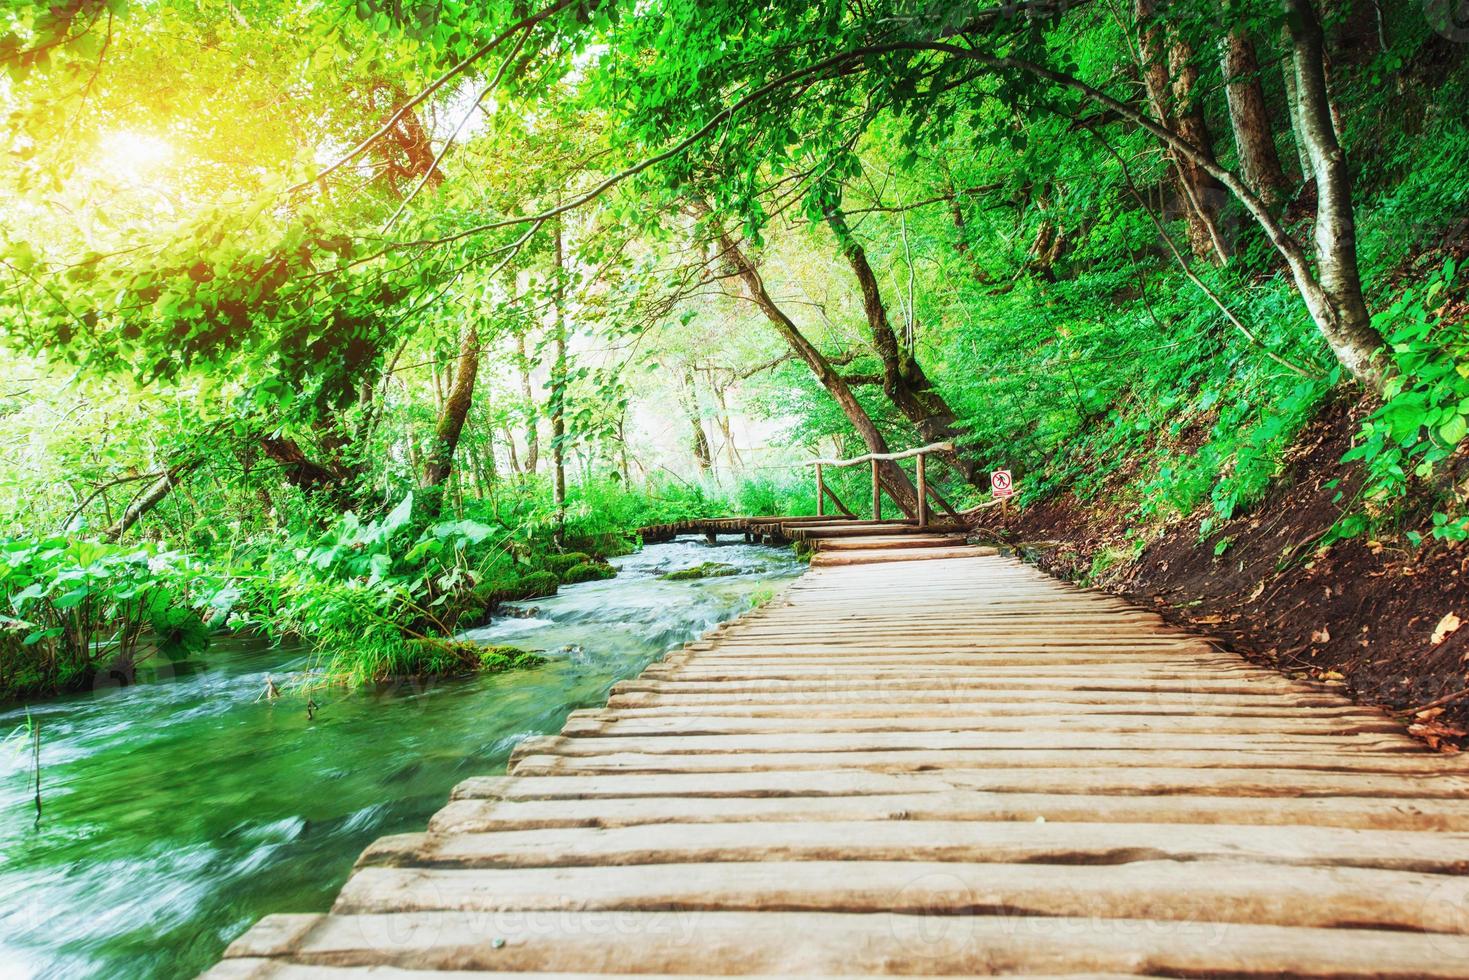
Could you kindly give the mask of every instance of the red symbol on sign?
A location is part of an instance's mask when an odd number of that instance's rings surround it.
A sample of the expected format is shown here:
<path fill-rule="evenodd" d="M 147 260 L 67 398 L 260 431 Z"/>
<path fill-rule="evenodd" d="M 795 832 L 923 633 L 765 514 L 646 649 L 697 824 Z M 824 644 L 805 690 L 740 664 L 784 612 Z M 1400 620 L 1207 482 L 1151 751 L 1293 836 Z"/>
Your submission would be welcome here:
<path fill-rule="evenodd" d="M 1009 470 L 997 470 L 990 473 L 992 496 L 998 498 L 1010 497 L 1014 492 L 1011 474 Z"/>

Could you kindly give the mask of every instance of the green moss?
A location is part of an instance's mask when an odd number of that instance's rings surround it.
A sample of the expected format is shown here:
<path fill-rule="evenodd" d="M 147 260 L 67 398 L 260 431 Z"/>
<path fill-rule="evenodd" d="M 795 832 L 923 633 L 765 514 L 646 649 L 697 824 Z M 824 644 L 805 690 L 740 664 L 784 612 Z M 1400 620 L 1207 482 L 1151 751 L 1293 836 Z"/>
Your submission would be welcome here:
<path fill-rule="evenodd" d="M 499 645 L 480 648 L 478 661 L 480 670 L 489 673 L 497 673 L 519 669 L 526 669 L 542 665 L 547 661 L 542 655 L 513 646 Z"/>
<path fill-rule="evenodd" d="M 511 646 L 485 646 L 469 641 L 432 639 L 408 641 L 398 653 L 382 665 L 377 675 L 386 677 L 463 675 L 475 672 L 495 673 L 540 666 L 546 659 L 535 653 Z"/>
<path fill-rule="evenodd" d="M 615 576 L 616 571 L 610 564 L 587 561 L 571 566 L 561 577 L 562 584 L 572 584 L 589 581 L 608 579 Z"/>
<path fill-rule="evenodd" d="M 489 609 L 502 602 L 517 601 L 554 595 L 559 587 L 558 575 L 548 570 L 536 570 L 517 577 L 489 579 L 475 587 L 474 594 L 483 599 Z"/>
<path fill-rule="evenodd" d="M 539 557 L 538 564 L 544 569 L 560 577 L 564 576 L 569 570 L 575 566 L 591 562 L 592 558 L 584 552 L 574 551 L 561 554 L 547 554 Z"/>
<path fill-rule="evenodd" d="M 661 579 L 673 581 L 692 580 L 713 577 L 725 577 L 739 574 L 739 569 L 728 564 L 715 562 L 706 562 L 695 566 L 662 575 Z"/>

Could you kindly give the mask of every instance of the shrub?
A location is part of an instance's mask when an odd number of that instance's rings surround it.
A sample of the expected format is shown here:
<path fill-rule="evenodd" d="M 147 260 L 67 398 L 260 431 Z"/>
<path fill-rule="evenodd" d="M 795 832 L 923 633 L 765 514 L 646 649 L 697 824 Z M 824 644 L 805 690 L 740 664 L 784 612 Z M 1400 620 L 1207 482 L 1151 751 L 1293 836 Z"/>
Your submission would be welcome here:
<path fill-rule="evenodd" d="M 0 589 L 6 596 L 11 616 L 0 617 L 0 696 L 58 691 L 84 684 L 97 670 L 108 670 L 130 680 L 137 662 L 155 651 L 171 657 L 199 652 L 208 644 L 208 625 L 221 621 L 239 593 L 223 586 L 220 576 L 207 574 L 183 554 L 149 547 L 123 547 L 106 543 L 60 536 L 47 539 L 0 539 Z"/>

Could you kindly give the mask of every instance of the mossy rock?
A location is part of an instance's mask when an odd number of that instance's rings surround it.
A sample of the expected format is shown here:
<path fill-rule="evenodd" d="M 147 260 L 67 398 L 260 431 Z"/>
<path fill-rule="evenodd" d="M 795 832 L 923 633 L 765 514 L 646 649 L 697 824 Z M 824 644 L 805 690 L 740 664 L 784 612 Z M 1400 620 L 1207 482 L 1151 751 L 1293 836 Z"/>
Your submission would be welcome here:
<path fill-rule="evenodd" d="M 403 655 L 394 662 L 389 677 L 462 675 L 475 672 L 496 673 L 538 666 L 546 662 L 539 654 L 511 646 L 485 646 L 469 641 L 436 639 L 432 640 L 412 640 L 407 643 Z"/>
<path fill-rule="evenodd" d="M 475 587 L 474 594 L 484 600 L 490 609 L 503 602 L 546 597 L 556 594 L 559 584 L 558 576 L 549 570 L 535 570 L 513 579 L 500 579 L 488 580 Z"/>
<path fill-rule="evenodd" d="M 731 576 L 739 574 L 740 570 L 734 566 L 717 562 L 706 562 L 698 565 L 665 574 L 660 577 L 665 580 L 674 581 L 693 580 L 706 578 Z"/>
<path fill-rule="evenodd" d="M 585 561 L 569 568 L 561 577 L 561 583 L 567 585 L 590 581 L 609 579 L 616 575 L 616 570 L 609 564 L 590 561 Z"/>
<path fill-rule="evenodd" d="M 512 646 L 504 645 L 481 647 L 478 660 L 480 671 L 488 673 L 497 673 L 540 666 L 546 663 L 546 658 L 536 653 Z"/>
<path fill-rule="evenodd" d="M 559 577 L 563 576 L 573 567 L 593 561 L 590 555 L 584 552 L 574 551 L 561 554 L 548 554 L 540 556 L 538 562 L 541 567 Z"/>

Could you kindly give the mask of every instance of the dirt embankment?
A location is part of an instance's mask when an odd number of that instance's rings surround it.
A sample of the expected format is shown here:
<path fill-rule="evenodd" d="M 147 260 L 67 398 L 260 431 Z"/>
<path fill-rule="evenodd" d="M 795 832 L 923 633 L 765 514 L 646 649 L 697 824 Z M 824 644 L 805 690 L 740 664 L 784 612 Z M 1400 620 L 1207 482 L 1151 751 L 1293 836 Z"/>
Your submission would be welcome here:
<path fill-rule="evenodd" d="M 1200 515 L 1161 528 L 1136 558 L 1107 563 L 1111 555 L 1131 556 L 1138 532 L 1120 505 L 1111 511 L 1107 502 L 1127 499 L 1121 494 L 1103 494 L 1089 505 L 1065 495 L 1007 516 L 988 509 L 975 529 L 1010 543 L 1053 542 L 1032 551 L 1039 566 L 1061 577 L 1082 580 L 1158 610 L 1167 620 L 1216 636 L 1248 657 L 1290 673 L 1343 679 L 1356 699 L 1401 713 L 1429 743 L 1449 748 L 1463 741 L 1469 720 L 1469 547 L 1426 539 L 1418 550 L 1402 544 L 1358 539 L 1323 549 L 1319 542 L 1340 516 L 1339 491 L 1349 501 L 1360 479 L 1354 468 L 1340 463 L 1362 416 L 1359 408 L 1338 403 L 1304 432 L 1264 502 L 1212 531 L 1207 541 L 1200 541 Z"/>

